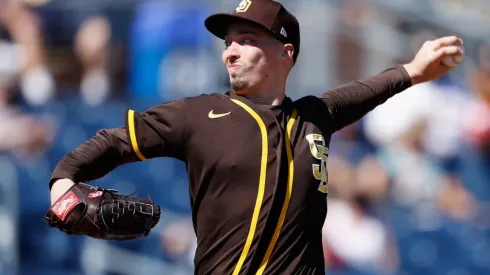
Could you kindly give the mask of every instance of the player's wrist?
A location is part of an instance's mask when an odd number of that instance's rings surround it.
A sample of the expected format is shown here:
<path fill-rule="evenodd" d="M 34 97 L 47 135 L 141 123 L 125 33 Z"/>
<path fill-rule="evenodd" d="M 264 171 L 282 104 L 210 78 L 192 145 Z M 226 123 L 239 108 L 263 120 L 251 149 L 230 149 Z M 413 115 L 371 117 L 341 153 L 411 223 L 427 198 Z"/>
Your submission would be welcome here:
<path fill-rule="evenodd" d="M 407 63 L 409 64 L 404 64 L 403 66 L 407 72 L 410 77 L 412 85 L 415 85 L 423 82 L 422 77 L 422 72 L 417 66 L 412 63 Z"/>

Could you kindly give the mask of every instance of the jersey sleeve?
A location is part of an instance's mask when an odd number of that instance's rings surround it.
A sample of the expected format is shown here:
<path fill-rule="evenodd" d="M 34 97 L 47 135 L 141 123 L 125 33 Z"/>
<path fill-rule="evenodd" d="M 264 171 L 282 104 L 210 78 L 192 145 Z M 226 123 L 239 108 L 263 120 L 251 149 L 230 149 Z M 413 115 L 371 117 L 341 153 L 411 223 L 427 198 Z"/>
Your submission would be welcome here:
<path fill-rule="evenodd" d="M 133 110 L 128 110 L 126 114 L 126 125 L 127 135 L 131 149 L 140 161 L 156 157 L 172 157 L 183 160 L 185 155 L 184 132 L 186 121 L 186 116 L 185 99 L 181 99 L 174 101 L 166 102 L 151 108 L 145 112 L 139 113 Z"/>
<path fill-rule="evenodd" d="M 77 182 L 85 182 L 103 177 L 117 167 L 123 164 L 158 157 L 168 156 L 183 160 L 185 144 L 184 132 L 185 122 L 185 99 L 164 103 L 149 109 L 141 113 L 131 110 L 126 111 L 126 126 L 117 128 L 99 130 L 94 136 L 61 158 L 54 170 L 49 183 L 50 187 L 58 179 L 67 178 Z"/>
<path fill-rule="evenodd" d="M 333 132 L 337 131 L 350 124 L 355 122 L 379 105 L 385 102 L 391 97 L 403 91 L 412 85 L 411 79 L 405 69 L 402 65 L 397 65 L 378 74 L 361 80 L 351 82 L 332 90 L 323 93 L 320 97 L 327 106 L 329 112 L 333 123 Z"/>

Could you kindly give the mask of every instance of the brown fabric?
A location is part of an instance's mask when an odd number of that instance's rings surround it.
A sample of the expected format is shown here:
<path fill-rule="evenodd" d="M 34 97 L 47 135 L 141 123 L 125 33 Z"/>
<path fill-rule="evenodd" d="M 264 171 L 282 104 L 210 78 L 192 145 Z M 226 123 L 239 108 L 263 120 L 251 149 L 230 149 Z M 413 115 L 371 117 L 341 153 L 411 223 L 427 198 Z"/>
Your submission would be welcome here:
<path fill-rule="evenodd" d="M 134 119 L 133 119 L 137 144 L 143 156 L 147 158 L 160 157 L 160 156 L 173 157 L 182 160 L 185 154 L 184 144 L 182 138 L 184 129 L 186 122 L 186 108 L 185 99 L 181 99 L 160 104 L 142 113 L 135 112 Z M 127 129 L 130 124 L 127 122 Z M 130 147 L 134 150 L 133 146 Z"/>
<path fill-rule="evenodd" d="M 269 32 L 273 35 L 280 41 L 285 44 L 289 43 L 294 46 L 294 53 L 293 58 L 296 62 L 300 49 L 300 32 L 298 20 L 280 3 L 270 0 L 243 0 L 235 10 L 231 13 L 219 13 L 209 16 L 205 21 L 206 28 L 213 34 L 219 38 L 224 39 L 229 25 L 237 21 L 243 21 L 250 22 L 261 27 Z"/>
<path fill-rule="evenodd" d="M 135 132 L 140 153 L 146 158 L 169 156 L 180 159 L 186 163 L 188 173 L 192 218 L 198 244 L 195 256 L 195 274 L 232 274 L 243 255 L 240 274 L 255 274 L 264 260 L 280 219 L 288 188 L 292 184 L 288 206 L 281 229 L 263 274 L 324 274 L 324 263 L 322 243 L 322 228 L 327 212 L 327 197 L 328 185 L 322 184 L 322 178 L 327 179 L 326 163 L 331 136 L 335 131 L 356 120 L 379 104 L 410 86 L 410 82 L 403 67 L 399 66 L 375 76 L 358 81 L 333 90 L 319 97 L 307 96 L 294 101 L 287 97 L 281 106 L 274 107 L 255 104 L 246 98 L 234 93 L 203 95 L 159 105 L 146 112 L 134 114 Z M 53 174 L 53 178 L 65 177 L 83 181 L 100 177 L 122 163 L 139 160 L 128 135 L 129 120 L 125 128 L 102 131 L 95 137 L 62 159 Z M 294 112 L 298 113 L 290 134 L 290 143 L 286 142 L 287 125 Z M 263 193 L 259 212 L 255 212 L 256 224 L 252 223 L 256 201 Z M 252 236 L 248 253 L 242 253 L 249 235 Z M 287 158 L 289 145 L 293 157 L 291 164 Z M 287 181 L 291 172 L 295 173 L 292 182 Z M 256 229 L 250 235 L 252 224 Z"/>

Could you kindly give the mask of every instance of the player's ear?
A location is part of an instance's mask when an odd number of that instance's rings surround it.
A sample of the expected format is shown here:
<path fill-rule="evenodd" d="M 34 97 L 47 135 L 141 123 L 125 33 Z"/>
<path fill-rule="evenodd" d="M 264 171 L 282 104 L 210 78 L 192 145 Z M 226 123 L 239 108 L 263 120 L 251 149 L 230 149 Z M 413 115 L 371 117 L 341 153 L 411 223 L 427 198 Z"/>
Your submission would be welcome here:
<path fill-rule="evenodd" d="M 282 52 L 283 57 L 287 58 L 288 59 L 293 60 L 294 50 L 294 46 L 291 44 L 284 44 L 283 47 L 283 54 Z"/>

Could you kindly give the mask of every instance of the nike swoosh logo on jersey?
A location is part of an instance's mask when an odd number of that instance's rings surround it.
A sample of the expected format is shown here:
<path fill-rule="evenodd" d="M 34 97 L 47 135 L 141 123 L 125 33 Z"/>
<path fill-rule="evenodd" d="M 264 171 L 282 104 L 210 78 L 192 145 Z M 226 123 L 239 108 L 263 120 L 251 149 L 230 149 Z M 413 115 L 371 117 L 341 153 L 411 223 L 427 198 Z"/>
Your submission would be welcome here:
<path fill-rule="evenodd" d="M 211 110 L 208 115 L 209 118 L 214 119 L 218 118 L 223 117 L 230 114 L 231 112 L 219 114 L 216 114 L 212 111 L 214 110 Z"/>

